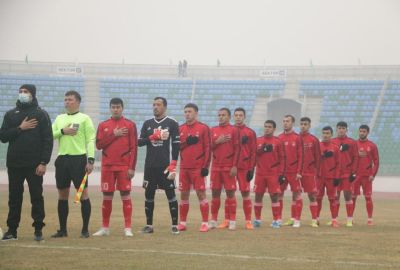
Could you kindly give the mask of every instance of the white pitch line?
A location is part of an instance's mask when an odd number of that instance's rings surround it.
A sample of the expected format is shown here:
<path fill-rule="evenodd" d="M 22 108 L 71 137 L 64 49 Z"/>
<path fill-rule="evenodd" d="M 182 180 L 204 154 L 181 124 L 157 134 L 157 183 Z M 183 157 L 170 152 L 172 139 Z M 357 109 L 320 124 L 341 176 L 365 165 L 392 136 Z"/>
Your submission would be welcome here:
<path fill-rule="evenodd" d="M 41 249 L 78 250 L 82 250 L 114 252 L 143 253 L 154 253 L 170 255 L 190 256 L 213 257 L 221 257 L 238 259 L 253 260 L 265 260 L 284 261 L 302 263 L 327 263 L 341 265 L 365 266 L 395 268 L 398 268 L 398 265 L 379 263 L 372 263 L 356 261 L 328 261 L 315 259 L 311 259 L 295 257 L 282 257 L 260 256 L 256 256 L 237 254 L 208 253 L 196 252 L 170 251 L 151 250 L 129 249 L 102 248 L 94 247 L 84 247 L 62 246 L 50 246 L 42 244 L 36 245 L 0 244 L 0 248 L 3 247 L 8 247 Z"/>

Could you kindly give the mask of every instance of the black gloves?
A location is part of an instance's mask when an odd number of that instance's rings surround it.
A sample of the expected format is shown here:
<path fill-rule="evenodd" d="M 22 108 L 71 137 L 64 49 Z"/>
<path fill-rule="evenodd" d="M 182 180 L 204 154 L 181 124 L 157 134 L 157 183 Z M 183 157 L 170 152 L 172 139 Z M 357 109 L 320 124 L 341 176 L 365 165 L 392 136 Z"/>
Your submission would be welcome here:
<path fill-rule="evenodd" d="M 351 184 L 356 178 L 356 174 L 354 173 L 353 173 L 349 176 L 349 180 Z"/>
<path fill-rule="evenodd" d="M 338 187 L 341 181 L 341 179 L 335 178 L 333 181 L 333 185 L 334 187 Z"/>
<path fill-rule="evenodd" d="M 323 153 L 323 157 L 326 158 L 332 157 L 333 156 L 333 152 L 332 151 L 328 151 L 326 149 Z"/>
<path fill-rule="evenodd" d="M 189 145 L 193 145 L 198 143 L 199 142 L 199 138 L 198 137 L 189 135 L 186 140 L 186 143 Z"/>
<path fill-rule="evenodd" d="M 272 152 L 273 150 L 273 145 L 269 144 L 264 144 L 263 147 L 263 151 L 266 152 Z"/>
<path fill-rule="evenodd" d="M 341 144 L 340 149 L 341 152 L 348 151 L 349 149 L 349 145 L 347 144 Z"/>
<path fill-rule="evenodd" d="M 246 144 L 248 142 L 249 138 L 248 136 L 243 136 L 241 139 L 241 143 L 244 144 Z"/>
<path fill-rule="evenodd" d="M 247 173 L 247 182 L 250 182 L 252 179 L 254 175 L 254 168 L 253 170 L 249 170 Z"/>
<path fill-rule="evenodd" d="M 204 177 L 208 176 L 209 172 L 210 171 L 206 168 L 202 168 L 201 171 L 201 176 Z"/>
<path fill-rule="evenodd" d="M 281 174 L 278 178 L 279 184 L 282 185 L 286 182 L 286 177 L 282 175 Z"/>

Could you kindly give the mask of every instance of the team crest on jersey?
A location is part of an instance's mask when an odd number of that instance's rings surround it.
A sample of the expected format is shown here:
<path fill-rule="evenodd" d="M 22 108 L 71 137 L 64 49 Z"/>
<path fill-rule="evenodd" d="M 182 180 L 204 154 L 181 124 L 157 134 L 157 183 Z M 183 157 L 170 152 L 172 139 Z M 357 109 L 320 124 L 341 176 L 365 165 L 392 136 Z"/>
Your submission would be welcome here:
<path fill-rule="evenodd" d="M 104 131 L 106 132 L 110 129 L 107 128 L 105 128 Z"/>
<path fill-rule="evenodd" d="M 292 142 L 292 146 L 295 147 L 296 146 L 296 142 Z"/>

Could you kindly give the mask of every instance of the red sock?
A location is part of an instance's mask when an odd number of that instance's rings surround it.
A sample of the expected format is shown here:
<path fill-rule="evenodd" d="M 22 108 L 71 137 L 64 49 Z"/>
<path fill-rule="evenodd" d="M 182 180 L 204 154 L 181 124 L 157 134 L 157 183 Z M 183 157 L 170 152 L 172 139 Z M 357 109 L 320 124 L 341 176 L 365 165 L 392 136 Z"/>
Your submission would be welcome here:
<path fill-rule="evenodd" d="M 336 204 L 335 202 L 335 218 L 337 218 L 339 214 L 340 205 L 340 201 L 339 200 L 335 200 Z"/>
<path fill-rule="evenodd" d="M 371 219 L 373 214 L 373 204 L 372 197 L 365 197 L 366 203 L 366 205 L 368 217 L 369 218 Z"/>
<path fill-rule="evenodd" d="M 294 219 L 295 219 L 296 215 L 297 206 L 296 201 L 292 201 L 291 206 L 291 218 Z"/>
<path fill-rule="evenodd" d="M 244 199 L 243 200 L 243 208 L 246 222 L 247 221 L 251 221 L 252 205 L 252 203 L 251 198 L 246 198 Z"/>
<path fill-rule="evenodd" d="M 218 214 L 221 202 L 220 198 L 213 198 L 211 202 L 211 208 L 212 220 L 213 220 L 217 221 L 218 217 Z"/>
<path fill-rule="evenodd" d="M 112 202 L 113 196 L 105 196 L 103 197 L 102 210 L 102 215 L 103 223 L 102 227 L 107 228 L 109 228 L 110 218 L 110 217 L 112 210 Z"/>
<path fill-rule="evenodd" d="M 315 200 L 315 202 L 311 202 L 309 207 L 310 209 L 311 214 L 312 218 L 313 219 L 317 219 L 318 215 L 318 204 Z"/>
<path fill-rule="evenodd" d="M 233 198 L 227 199 L 227 202 L 229 206 L 229 220 L 234 221 L 236 220 L 236 214 L 237 202 L 235 197 Z"/>
<path fill-rule="evenodd" d="M 303 201 L 302 198 L 300 198 L 296 200 L 296 214 L 295 218 L 296 220 L 300 220 L 302 212 L 303 205 Z"/>
<path fill-rule="evenodd" d="M 230 200 L 231 199 L 227 198 L 225 200 L 224 212 L 225 210 L 224 216 L 225 214 L 225 220 L 230 220 Z"/>
<path fill-rule="evenodd" d="M 322 208 L 322 198 L 317 198 L 317 202 L 318 206 L 317 209 L 318 207 L 317 212 L 317 218 L 321 217 L 320 216 L 320 215 Z"/>
<path fill-rule="evenodd" d="M 353 205 L 353 213 L 354 213 L 356 205 L 357 197 L 358 196 L 354 196 L 352 197 Z"/>
<path fill-rule="evenodd" d="M 333 219 L 337 218 L 337 214 L 336 210 L 337 210 L 336 204 L 336 200 L 334 199 L 329 199 L 330 206 L 330 210 L 332 219 Z"/>
<path fill-rule="evenodd" d="M 255 218 L 257 220 L 261 220 L 261 214 L 263 206 L 263 203 L 262 202 L 260 203 L 255 202 L 254 204 L 254 208 Z"/>
<path fill-rule="evenodd" d="M 352 218 L 353 216 L 353 202 L 351 199 L 350 201 L 346 201 L 346 208 L 347 216 L 348 218 Z"/>
<path fill-rule="evenodd" d="M 125 195 L 127 196 L 122 196 L 123 210 L 124 220 L 125 224 L 125 228 L 131 228 L 132 209 L 132 203 L 130 195 Z"/>
<path fill-rule="evenodd" d="M 273 216 L 273 220 L 279 220 L 280 218 L 280 203 L 278 202 L 276 203 L 271 203 L 272 213 Z"/>
<path fill-rule="evenodd" d="M 202 222 L 208 222 L 209 216 L 209 204 L 207 199 L 205 199 L 200 202 L 200 209 L 202 217 Z"/>
<path fill-rule="evenodd" d="M 281 198 L 279 199 L 280 209 L 280 220 L 282 218 L 283 208 L 283 198 Z"/>
<path fill-rule="evenodd" d="M 189 209 L 189 201 L 187 200 L 181 200 L 179 204 L 180 220 L 182 222 L 186 222 Z"/>

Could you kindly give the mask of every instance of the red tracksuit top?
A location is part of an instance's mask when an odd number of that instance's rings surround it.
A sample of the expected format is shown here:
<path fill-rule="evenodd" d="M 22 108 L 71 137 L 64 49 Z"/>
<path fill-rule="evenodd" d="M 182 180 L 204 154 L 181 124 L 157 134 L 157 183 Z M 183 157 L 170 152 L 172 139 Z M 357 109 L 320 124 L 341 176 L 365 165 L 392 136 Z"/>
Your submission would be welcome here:
<path fill-rule="evenodd" d="M 239 138 L 239 133 L 237 128 L 232 125 L 228 124 L 221 126 L 216 126 L 211 128 L 212 155 L 213 159 L 212 162 L 212 169 L 221 169 L 228 170 L 233 167 L 238 165 L 239 155 L 240 151 Z M 231 135 L 231 140 L 221 144 L 215 144 L 215 142 L 220 135 Z"/>
<path fill-rule="evenodd" d="M 326 179 L 338 179 L 341 177 L 340 154 L 339 147 L 331 141 L 326 141 L 328 142 L 320 142 L 321 159 L 320 168 L 320 172 L 319 174 L 321 178 Z M 328 151 L 332 152 L 332 156 L 330 157 L 326 157 L 326 158 L 323 156 L 325 152 L 330 152 Z"/>
<path fill-rule="evenodd" d="M 320 165 L 320 143 L 318 138 L 308 132 L 306 133 L 300 133 L 301 138 L 303 142 L 303 149 L 304 153 L 303 158 L 303 168 L 302 175 L 307 176 L 315 176 L 318 174 Z"/>
<path fill-rule="evenodd" d="M 277 136 L 273 136 L 265 137 L 267 136 L 257 137 L 257 159 L 256 174 L 264 176 L 277 176 L 284 175 L 285 162 L 285 158 L 284 147 L 282 142 Z M 263 144 L 271 144 L 273 148 L 273 152 L 263 152 Z"/>
<path fill-rule="evenodd" d="M 357 176 L 373 176 L 375 177 L 378 171 L 379 167 L 379 156 L 378 149 L 375 143 L 367 139 L 365 140 L 357 140 L 359 163 L 358 164 Z"/>
<path fill-rule="evenodd" d="M 301 141 L 301 137 L 295 132 L 293 131 L 289 133 L 281 133 L 278 137 L 282 142 L 284 146 L 285 154 L 285 174 L 289 173 L 290 174 L 302 174 L 303 162 L 303 146 Z"/>
<path fill-rule="evenodd" d="M 358 164 L 358 152 L 357 145 L 356 141 L 351 138 L 347 137 L 349 136 L 345 136 L 343 137 L 337 137 L 333 139 L 332 138 L 332 142 L 336 144 L 339 147 L 340 153 L 341 177 L 342 178 L 348 178 L 352 173 L 356 173 L 357 172 Z M 349 149 L 347 150 L 343 150 L 345 145 L 347 145 Z"/>
<path fill-rule="evenodd" d="M 97 130 L 96 141 L 96 145 L 97 149 L 102 150 L 102 166 L 104 169 L 115 170 L 123 170 L 130 169 L 135 170 L 137 158 L 137 133 L 136 124 L 132 121 L 122 117 L 120 119 L 116 120 L 112 118 L 100 123 Z M 113 132 L 115 128 L 124 128 L 124 127 L 128 129 L 128 133 L 126 136 L 116 137 Z"/>
<path fill-rule="evenodd" d="M 256 133 L 250 128 L 243 124 L 244 125 L 238 126 L 236 125 L 239 131 L 239 135 L 240 151 L 239 158 L 238 169 L 247 170 L 253 170 L 256 164 L 256 154 L 257 140 Z M 247 136 L 247 141 L 242 138 L 246 138 Z"/>
<path fill-rule="evenodd" d="M 205 124 L 197 121 L 190 125 L 186 123 L 180 126 L 180 168 L 209 168 L 211 157 L 211 145 L 210 128 Z M 197 144 L 187 145 L 186 140 L 189 135 L 198 137 L 199 140 Z"/>

